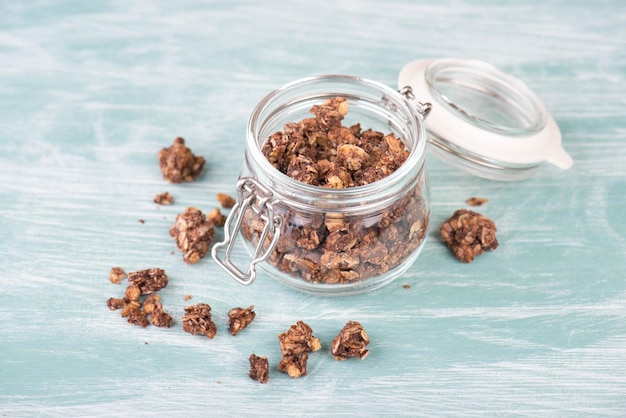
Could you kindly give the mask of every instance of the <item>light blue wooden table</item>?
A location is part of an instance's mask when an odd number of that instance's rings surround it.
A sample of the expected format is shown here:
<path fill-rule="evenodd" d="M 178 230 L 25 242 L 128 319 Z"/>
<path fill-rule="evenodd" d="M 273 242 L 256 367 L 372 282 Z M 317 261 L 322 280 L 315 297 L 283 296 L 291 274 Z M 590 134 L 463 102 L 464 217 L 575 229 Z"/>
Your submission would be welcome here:
<path fill-rule="evenodd" d="M 626 7 L 622 1 L 452 1 L 216 2 L 40 0 L 0 2 L 0 416 L 8 416 L 436 416 L 625 416 L 626 407 Z M 196 265 L 185 265 L 167 232 L 176 215 L 190 204 L 208 210 L 216 206 L 216 192 L 233 193 L 243 157 L 246 122 L 256 103 L 272 89 L 303 76 L 334 73 L 349 74 L 377 80 L 395 88 L 398 71 L 411 60 L 433 57 L 477 58 L 523 79 L 539 96 L 562 128 L 564 145 L 575 161 L 568 172 L 547 165 L 534 178 L 514 184 L 475 178 L 428 157 L 433 203 L 431 232 L 422 255 L 406 274 L 384 289 L 351 298 L 321 298 L 292 291 L 264 274 L 251 287 L 242 287 L 226 276 L 209 257 Z M 119 265 L 130 271 L 159 266 L 168 272 L 171 284 L 161 292 L 162 302 L 176 320 L 172 329 L 131 327 L 104 303 L 124 290 L 108 281 L 109 268 Z M 438 239 L 437 226 L 472 195 L 490 199 L 479 211 L 497 221 L 501 247 L 468 265 L 457 262 Z M 309 322 L 325 349 L 310 356 L 308 376 L 295 380 L 275 370 L 280 357 L 276 336 L 298 320 Z M 194 152 L 207 158 L 207 168 L 198 182 L 168 186 L 161 178 L 155 153 L 182 135 Z M 346 320 L 359 320 L 369 333 L 371 354 L 364 360 L 334 361 L 326 349 Z M 214 341 L 184 333 L 179 323 L 184 306 L 201 301 L 212 305 L 219 331 Z M 226 312 L 234 306 L 256 305 L 257 320 L 236 338 L 226 332 Z M 267 355 L 271 366 L 269 383 L 261 385 L 247 377 L 249 354 Z M 176 204 L 157 208 L 151 197 L 168 189 Z"/>

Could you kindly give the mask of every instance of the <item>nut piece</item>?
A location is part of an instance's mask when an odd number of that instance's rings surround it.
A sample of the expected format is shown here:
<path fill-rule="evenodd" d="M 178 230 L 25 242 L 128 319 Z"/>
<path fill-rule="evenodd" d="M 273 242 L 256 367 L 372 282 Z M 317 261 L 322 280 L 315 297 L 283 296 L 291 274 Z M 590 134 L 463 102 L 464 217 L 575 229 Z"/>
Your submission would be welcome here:
<path fill-rule="evenodd" d="M 196 263 L 208 253 L 213 238 L 215 234 L 215 230 L 212 224 L 207 220 L 205 215 L 198 209 L 194 207 L 188 207 L 182 214 L 178 214 L 175 222 L 171 227 L 169 233 L 175 239 L 177 246 L 183 253 L 183 260 L 190 265 Z"/>
<path fill-rule="evenodd" d="M 164 270 L 159 268 L 153 268 L 129 273 L 128 280 L 131 285 L 135 285 L 139 290 L 141 295 L 146 295 L 158 291 L 167 286 L 168 282 L 168 277 Z M 138 300 L 136 299 L 128 298 L 132 300 Z"/>
<path fill-rule="evenodd" d="M 440 229 L 440 234 L 442 239 L 452 251 L 455 257 L 461 261 L 469 264 L 477 256 L 481 254 L 485 251 L 495 250 L 498 246 L 498 242 L 496 238 L 496 225 L 492 220 L 478 213 L 465 209 L 459 209 L 447 220 L 442 225 Z"/>
<path fill-rule="evenodd" d="M 215 227 L 220 227 L 224 226 L 226 219 L 226 218 L 221 212 L 218 207 L 209 212 L 206 217 L 208 221 L 212 223 Z"/>
<path fill-rule="evenodd" d="M 112 283 L 117 284 L 119 284 L 123 279 L 127 278 L 127 275 L 124 270 L 120 267 L 113 267 L 110 272 L 109 279 Z"/>
<path fill-rule="evenodd" d="M 303 353 L 299 355 L 290 355 L 282 358 L 279 364 L 278 368 L 281 373 L 285 373 L 294 378 L 296 378 L 307 375 L 307 367 L 308 353 Z"/>
<path fill-rule="evenodd" d="M 216 326 L 211 317 L 211 308 L 208 304 L 200 303 L 199 304 L 186 307 L 184 309 L 186 313 L 182 316 L 182 324 L 183 330 L 193 335 L 200 334 L 205 335 L 210 339 L 214 338 L 217 332 Z"/>
<path fill-rule="evenodd" d="M 367 334 L 360 323 L 356 321 L 349 321 L 334 339 L 331 346 L 331 353 L 334 359 L 339 360 L 345 360 L 351 357 L 358 357 L 363 360 L 370 352 L 366 348 L 370 341 Z"/>
<path fill-rule="evenodd" d="M 477 207 L 487 203 L 489 199 L 477 197 L 472 197 L 468 199 L 467 198 L 466 203 L 469 205 L 473 207 Z"/>
<path fill-rule="evenodd" d="M 250 364 L 249 377 L 260 382 L 261 384 L 267 383 L 269 376 L 269 367 L 268 360 L 266 356 L 259 357 L 253 353 L 250 355 L 249 360 Z"/>
<path fill-rule="evenodd" d="M 205 163 L 205 159 L 200 156 L 195 156 L 190 149 L 185 146 L 185 142 L 183 138 L 177 137 L 169 148 L 164 148 L 158 153 L 159 165 L 164 179 L 172 183 L 180 183 L 192 181 L 199 176 Z"/>
<path fill-rule="evenodd" d="M 166 192 L 156 195 L 153 200 L 155 203 L 163 205 L 169 205 L 173 203 L 173 199 L 171 195 L 166 190 Z"/>
<path fill-rule="evenodd" d="M 228 195 L 224 193 L 217 193 L 217 199 L 220 203 L 223 208 L 231 208 L 235 205 L 236 201 L 235 199 Z"/>
<path fill-rule="evenodd" d="M 240 307 L 231 309 L 228 313 L 229 321 L 229 326 L 228 331 L 234 336 L 249 325 L 253 320 L 257 314 L 253 310 L 255 306 L 251 306 L 245 309 Z"/>

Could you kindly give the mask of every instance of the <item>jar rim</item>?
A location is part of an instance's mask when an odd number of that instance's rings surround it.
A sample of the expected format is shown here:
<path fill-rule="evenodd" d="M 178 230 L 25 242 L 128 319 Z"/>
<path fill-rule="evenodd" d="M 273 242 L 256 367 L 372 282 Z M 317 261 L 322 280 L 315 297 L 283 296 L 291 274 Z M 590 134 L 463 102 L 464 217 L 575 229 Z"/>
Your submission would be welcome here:
<path fill-rule="evenodd" d="M 280 87 L 267 94 L 257 105 L 250 116 L 247 127 L 247 136 L 246 159 L 249 151 L 251 157 L 265 172 L 270 174 L 271 179 L 285 188 L 291 191 L 290 197 L 295 198 L 304 195 L 318 199 L 347 203 L 352 200 L 356 200 L 392 189 L 407 178 L 413 170 L 421 171 L 425 161 L 426 133 L 424 119 L 415 106 L 397 91 L 379 82 L 355 76 L 330 74 L 307 77 L 295 80 Z M 368 184 L 339 189 L 320 187 L 301 182 L 290 177 L 274 167 L 262 153 L 262 145 L 267 138 L 263 138 L 260 142 L 257 137 L 262 113 L 285 93 L 300 88 L 312 87 L 325 82 L 329 82 L 338 86 L 358 85 L 369 89 L 380 94 L 381 106 L 389 107 L 389 111 L 402 112 L 406 121 L 413 133 L 412 144 L 407 144 L 408 138 L 400 138 L 409 150 L 409 155 L 406 161 L 396 170 L 384 178 Z M 316 96 L 322 98 L 342 96 L 349 96 L 340 91 L 330 92 Z M 385 105 L 385 100 L 391 101 Z"/>

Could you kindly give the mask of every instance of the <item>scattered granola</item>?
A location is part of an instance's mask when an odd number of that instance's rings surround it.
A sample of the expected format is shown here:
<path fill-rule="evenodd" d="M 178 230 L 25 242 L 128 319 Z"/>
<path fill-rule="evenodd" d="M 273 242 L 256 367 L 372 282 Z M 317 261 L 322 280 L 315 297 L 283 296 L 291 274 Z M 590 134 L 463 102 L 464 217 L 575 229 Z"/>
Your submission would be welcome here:
<path fill-rule="evenodd" d="M 127 278 L 127 275 L 125 271 L 120 267 L 112 267 L 110 272 L 109 279 L 112 283 L 117 284 L 121 283 L 121 281 Z"/>
<path fill-rule="evenodd" d="M 349 284 L 388 272 L 399 265 L 424 242 L 428 225 L 428 206 L 422 193 L 423 181 L 405 190 L 395 201 L 373 213 L 348 215 L 329 212 L 313 214 L 283 205 L 274 205 L 274 212 L 283 218 L 280 238 L 267 261 L 281 271 L 311 283 L 336 284 Z M 340 96 L 310 108 L 315 117 L 284 125 L 283 130 L 270 135 L 262 149 L 263 154 L 276 169 L 297 180 L 323 188 L 342 188 L 365 185 L 383 179 L 401 166 L 409 154 L 401 140 L 390 134 L 361 129 L 359 124 L 349 127 L 342 126 L 341 122 L 348 111 L 348 102 Z M 251 208 L 243 213 L 242 231 L 244 238 L 256 246 L 261 238 L 265 223 Z M 269 233 L 263 246 L 272 241 Z"/>
<path fill-rule="evenodd" d="M 269 365 L 267 357 L 265 356 L 260 357 L 253 353 L 250 355 L 249 360 L 250 364 L 249 377 L 262 383 L 267 383 L 269 376 Z"/>
<path fill-rule="evenodd" d="M 175 222 L 171 227 L 169 233 L 175 239 L 177 246 L 183 253 L 183 260 L 190 265 L 196 263 L 208 253 L 215 231 L 213 224 L 207 220 L 201 210 L 194 207 L 188 207 L 182 214 L 178 214 Z"/>
<path fill-rule="evenodd" d="M 145 220 L 143 219 L 138 219 L 138 222 L 141 224 L 145 224 Z"/>
<path fill-rule="evenodd" d="M 223 208 L 231 208 L 235 205 L 236 201 L 235 199 L 228 195 L 224 193 L 217 193 L 217 199 L 220 203 Z"/>
<path fill-rule="evenodd" d="M 160 297 L 155 292 L 167 286 L 168 282 L 168 278 L 163 269 L 156 268 L 133 272 L 128 274 L 129 284 L 125 291 L 125 296 L 122 298 L 109 298 L 106 303 L 110 310 L 117 310 L 121 309 L 121 317 L 127 317 L 128 322 L 145 328 L 151 323 L 160 327 L 170 327 L 172 320 L 171 316 L 164 311 L 160 301 Z M 143 295 L 149 295 L 142 303 L 141 299 Z M 150 321 L 147 320 L 150 315 Z"/>
<path fill-rule="evenodd" d="M 220 208 L 216 208 L 207 214 L 207 220 L 212 223 L 215 227 L 220 227 L 224 226 L 226 219 L 226 218 L 221 212 L 219 209 Z"/>
<path fill-rule="evenodd" d="M 255 306 L 251 306 L 245 309 L 240 307 L 233 308 L 228 312 L 229 322 L 229 326 L 228 330 L 233 336 L 237 335 L 240 331 L 244 329 L 252 322 L 256 315 L 256 314 L 253 310 Z"/>
<path fill-rule="evenodd" d="M 162 205 L 169 205 L 173 203 L 173 199 L 171 195 L 166 190 L 166 192 L 156 195 L 153 200 L 156 203 Z"/>
<path fill-rule="evenodd" d="M 306 375 L 307 369 L 308 352 L 317 351 L 322 347 L 319 338 L 313 336 L 311 327 L 302 321 L 298 321 L 295 325 L 291 325 L 289 330 L 278 335 L 279 342 L 282 358 L 279 364 L 279 371 L 288 374 L 290 377 L 295 378 Z"/>
<path fill-rule="evenodd" d="M 495 250 L 498 246 L 498 242 L 496 238 L 496 225 L 492 220 L 478 213 L 465 209 L 459 209 L 447 220 L 443 223 L 440 229 L 440 234 L 442 239 L 452 251 L 455 257 L 461 261 L 469 264 L 477 256 L 481 254 L 485 251 Z"/>
<path fill-rule="evenodd" d="M 475 207 L 482 206 L 482 205 L 487 203 L 489 199 L 477 197 L 472 197 L 468 199 L 467 198 L 466 203 L 470 206 Z"/>
<path fill-rule="evenodd" d="M 279 343 L 282 356 L 297 355 L 306 352 L 318 351 L 322 347 L 319 338 L 313 336 L 311 327 L 302 321 L 297 321 L 296 325 L 291 325 L 288 330 L 278 335 Z"/>
<path fill-rule="evenodd" d="M 200 156 L 195 156 L 190 149 L 185 146 L 185 142 L 183 138 L 177 137 L 169 148 L 164 148 L 158 153 L 159 165 L 164 179 L 172 183 L 180 183 L 193 181 L 200 175 L 205 163 L 205 159 Z"/>
<path fill-rule="evenodd" d="M 159 268 L 152 268 L 129 273 L 128 280 L 131 285 L 137 285 L 141 295 L 146 295 L 160 290 L 168 285 L 168 277 L 164 270 Z"/>
<path fill-rule="evenodd" d="M 193 298 L 193 296 L 191 295 L 185 295 L 184 298 L 185 301 L 187 301 Z"/>
<path fill-rule="evenodd" d="M 200 303 L 199 304 L 190 306 L 184 308 L 185 312 L 182 318 L 182 324 L 183 330 L 193 335 L 199 334 L 206 335 L 209 339 L 213 339 L 217 332 L 216 326 L 211 317 L 211 308 L 208 304 Z"/>
<path fill-rule="evenodd" d="M 345 360 L 351 357 L 358 357 L 363 360 L 370 352 L 366 348 L 370 341 L 368 335 L 359 322 L 355 321 L 349 321 L 334 339 L 331 346 L 331 353 L 334 359 L 339 360 Z"/>

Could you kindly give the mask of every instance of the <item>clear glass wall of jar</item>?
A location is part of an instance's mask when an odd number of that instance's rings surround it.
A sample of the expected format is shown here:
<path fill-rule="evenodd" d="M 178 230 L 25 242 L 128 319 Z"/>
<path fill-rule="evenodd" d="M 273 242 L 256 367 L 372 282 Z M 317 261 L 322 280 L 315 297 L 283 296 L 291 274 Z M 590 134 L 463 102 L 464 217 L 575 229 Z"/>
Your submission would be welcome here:
<path fill-rule="evenodd" d="M 429 225 L 430 199 L 425 163 L 426 134 L 422 114 L 401 94 L 380 83 L 351 76 L 321 76 L 296 81 L 274 91 L 264 98 L 253 111 L 248 125 L 245 162 L 240 176 L 238 203 L 229 216 L 225 241 L 213 247 L 213 258 L 243 284 L 253 282 L 257 264 L 275 278 L 289 286 L 310 293 L 328 295 L 343 295 L 375 289 L 391 282 L 415 262 L 425 242 Z M 275 168 L 262 153 L 263 144 L 270 135 L 283 129 L 286 123 L 296 122 L 311 116 L 309 112 L 312 106 L 334 97 L 345 97 L 350 107 L 344 121 L 345 127 L 358 123 L 364 128 L 389 133 L 402 140 L 409 151 L 408 159 L 389 176 L 369 184 L 341 189 L 331 189 L 314 186 L 292 179 Z M 230 246 L 223 262 L 217 254 L 221 247 L 234 243 L 239 232 L 253 261 L 246 271 L 236 267 L 230 258 Z"/>

